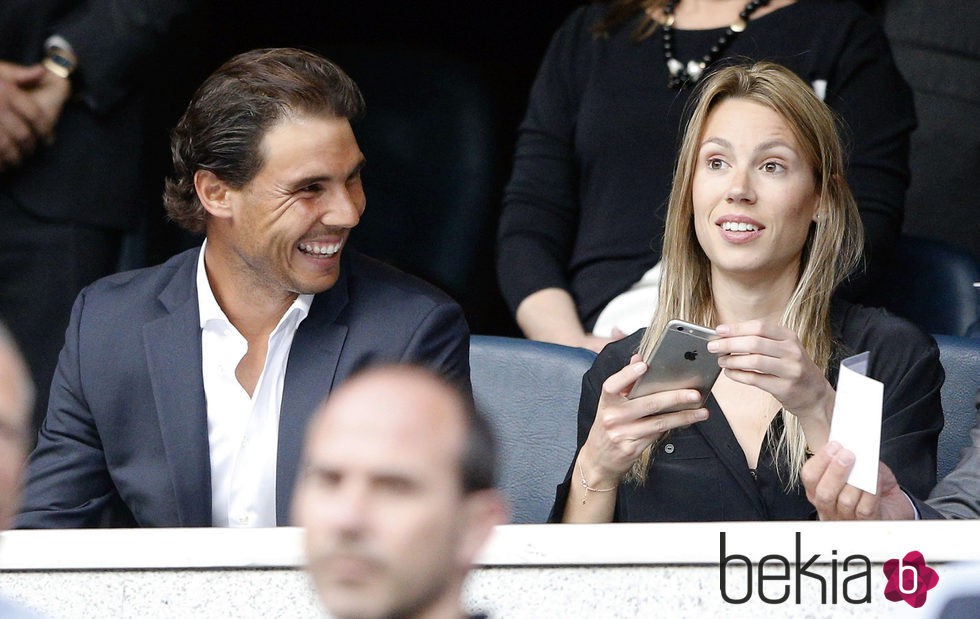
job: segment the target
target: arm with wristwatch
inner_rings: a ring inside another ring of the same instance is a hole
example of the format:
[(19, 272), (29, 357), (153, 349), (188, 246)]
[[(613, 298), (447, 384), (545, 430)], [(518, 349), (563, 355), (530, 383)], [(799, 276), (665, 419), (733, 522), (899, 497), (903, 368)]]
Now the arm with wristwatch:
[(26, 57), (19, 63), (11, 60), (0, 60), (0, 172), (21, 165), (42, 145), (50, 145), (57, 139), (56, 126), (67, 106), (83, 106), (96, 115), (108, 114), (125, 98), (141, 89), (147, 65), (161, 48), (174, 23), (190, 12), (195, 3), (190, 0), (93, 0), (88, 2), (78, 2), (74, 8), (46, 25), (48, 36), (38, 48), (33, 62)]
[(53, 36), (46, 41), (44, 59), (39, 65), (23, 65), (7, 61), (0, 61), (0, 172), (18, 166), (34, 152), (39, 144), (49, 144), (54, 141), (54, 130), (63, 109), (72, 92), (71, 76), (79, 64), (70, 44), (61, 37)]

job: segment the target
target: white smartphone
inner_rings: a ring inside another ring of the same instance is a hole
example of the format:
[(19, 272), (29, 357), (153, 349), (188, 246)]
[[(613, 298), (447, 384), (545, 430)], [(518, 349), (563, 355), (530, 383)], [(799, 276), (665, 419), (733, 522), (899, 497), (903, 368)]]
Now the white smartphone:
[(661, 411), (657, 414), (703, 407), (721, 370), (716, 355), (707, 351), (707, 342), (718, 337), (713, 329), (678, 320), (670, 320), (646, 361), (648, 365), (648, 371), (636, 381), (628, 397), (633, 398), (657, 392), (680, 389), (695, 389), (701, 393), (701, 400), (697, 403), (686, 403)]

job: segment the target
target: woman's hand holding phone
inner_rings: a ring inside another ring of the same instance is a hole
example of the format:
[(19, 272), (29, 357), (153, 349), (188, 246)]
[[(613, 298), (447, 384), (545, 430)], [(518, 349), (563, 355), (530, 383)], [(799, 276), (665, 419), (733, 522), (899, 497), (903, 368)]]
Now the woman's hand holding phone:
[(616, 502), (616, 490), (620, 482), (645, 449), (669, 430), (702, 421), (708, 417), (708, 411), (703, 407), (703, 393), (696, 388), (669, 388), (641, 395), (636, 392), (635, 386), (647, 373), (649, 368), (639, 355), (633, 355), (628, 364), (605, 380), (599, 397), (594, 422), (574, 464), (573, 479), (563, 518), (564, 522), (608, 522), (612, 520)]
[[(591, 486), (604, 488), (616, 485), (644, 450), (668, 430), (692, 424), (707, 418), (708, 410), (698, 407), (702, 396), (696, 389), (678, 389), (649, 394), (631, 399), (627, 397), (634, 384), (648, 369), (638, 354), (633, 356), (628, 365), (608, 378), (603, 384), (597, 408), (596, 417), (588, 437), (579, 454), (578, 465)], [(662, 412), (669, 409), (688, 406), (695, 408), (674, 412)]]

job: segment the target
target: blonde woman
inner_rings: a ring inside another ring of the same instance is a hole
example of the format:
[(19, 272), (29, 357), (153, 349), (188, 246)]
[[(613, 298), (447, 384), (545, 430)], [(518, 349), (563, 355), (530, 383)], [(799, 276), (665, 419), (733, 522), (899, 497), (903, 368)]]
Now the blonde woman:
[[(497, 270), (501, 292), (527, 338), (600, 350), (605, 343), (647, 325), (655, 302), (667, 200), (682, 126), (682, 113), (695, 85), (717, 67), (737, 57), (783, 63), (814, 88), (847, 125), (853, 150), (845, 173), (855, 195), (865, 229), (868, 280), (883, 268), (900, 232), (907, 184), (909, 136), (915, 124), (911, 92), (895, 66), (882, 26), (852, 2), (833, 0), (609, 0), (589, 3), (576, 10), (557, 31), (542, 62), (518, 136), (512, 174), (505, 192), (498, 233)], [(861, 281), (848, 281), (850, 299), (861, 293)]]
[[(743, 520), (778, 519), (910, 517), (935, 483), (936, 448), (942, 420), (939, 392), (943, 376), (934, 342), (908, 322), (879, 311), (832, 299), (833, 291), (861, 255), (862, 233), (856, 206), (845, 179), (842, 148), (832, 113), (795, 74), (776, 64), (760, 63), (722, 68), (702, 83), (682, 142), (667, 213), (663, 252), (664, 267), (659, 302), (649, 328), (606, 347), (584, 379), (579, 414), (579, 451), (558, 494), (553, 519), (584, 522), (680, 520)], [(830, 457), (847, 470), (854, 457), (828, 441), (839, 359), (869, 349), (869, 375), (884, 382), (880, 488), (876, 496), (823, 478), (824, 469), (800, 477), (808, 455), (820, 451), (820, 463)], [(721, 337), (709, 345), (723, 370), (704, 408), (697, 408), (697, 391), (675, 389), (630, 400), (625, 395), (647, 368), (642, 361), (669, 320), (676, 318), (714, 327)], [(657, 414), (686, 401), (694, 410)]]

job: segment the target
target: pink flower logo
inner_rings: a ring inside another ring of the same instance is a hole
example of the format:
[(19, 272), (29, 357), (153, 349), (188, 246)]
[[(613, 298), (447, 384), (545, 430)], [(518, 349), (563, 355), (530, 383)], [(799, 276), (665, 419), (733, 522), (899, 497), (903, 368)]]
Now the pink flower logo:
[(918, 608), (924, 605), (926, 601), (927, 592), (938, 584), (939, 577), (936, 571), (927, 566), (922, 555), (919, 551), (911, 551), (902, 559), (890, 559), (884, 565), (883, 570), (887, 580), (884, 594), (885, 598), (893, 602), (904, 601), (914, 608)]

